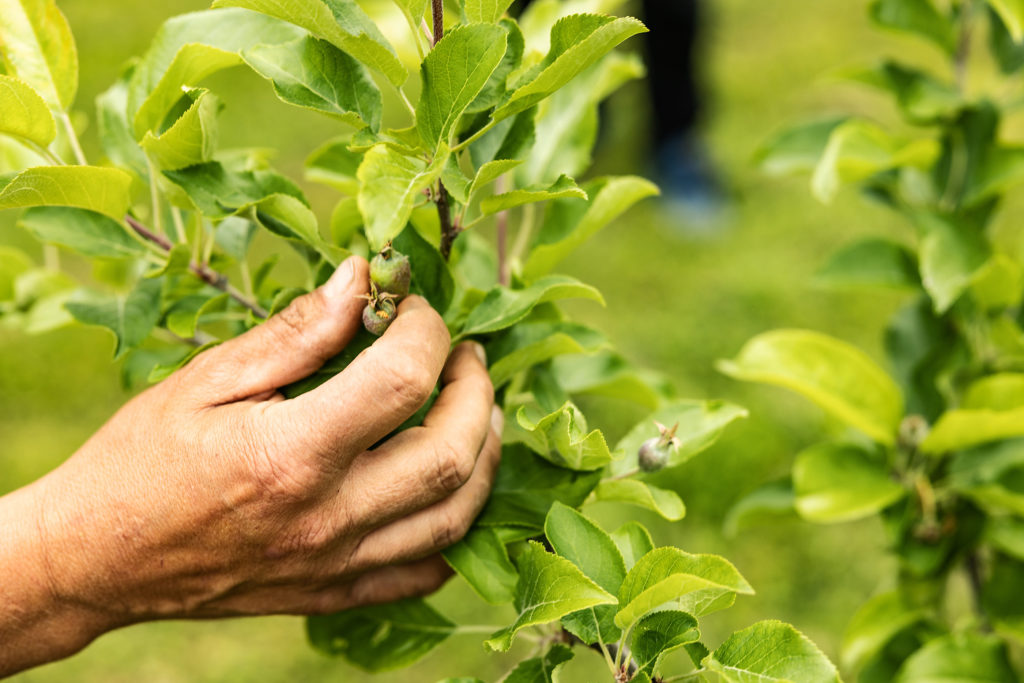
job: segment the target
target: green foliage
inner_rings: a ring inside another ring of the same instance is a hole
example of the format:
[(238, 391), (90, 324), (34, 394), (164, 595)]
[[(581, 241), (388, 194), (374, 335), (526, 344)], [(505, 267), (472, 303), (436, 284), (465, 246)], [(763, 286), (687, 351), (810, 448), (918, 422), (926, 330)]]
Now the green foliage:
[[(640, 177), (589, 177), (601, 101), (644, 71), (638, 56), (613, 49), (646, 29), (639, 20), (603, 14), (612, 4), (595, 0), (537, 2), (519, 21), (508, 15), (509, 0), (448, 2), (448, 16), (424, 16), (439, 9), (425, 0), (394, 0), (412, 30), (401, 31), (356, 0), (215, 0), (212, 9), (170, 18), (146, 50), (96, 102), (96, 126), (104, 165), (89, 165), (71, 123), (78, 60), (66, 21), (52, 0), (0, 0), (0, 134), (16, 149), (14, 174), (0, 177), (0, 209), (20, 209), (19, 226), (47, 247), (45, 268), (15, 248), (0, 247), (0, 319), (31, 332), (82, 322), (111, 330), (126, 381), (136, 386), (162, 380), (205, 350), (258, 325), (325, 280), (349, 253), (371, 256), (389, 244), (410, 259), (410, 288), (443, 315), (455, 342), (470, 339), (485, 345), (499, 404), (506, 414), (502, 462), (491, 496), (471, 530), (443, 556), (484, 602), (498, 606), (495, 625), (457, 625), (421, 599), (309, 618), (308, 635), (313, 647), (370, 672), (409, 666), (452, 636), (485, 636), (490, 650), (506, 651), (524, 635), (542, 646), (508, 673), (505, 683), (550, 683), (584, 643), (609, 665), (609, 680), (651, 682), (676, 665), (663, 655), (685, 647), (702, 677), (755, 654), (766, 670), (783, 671), (796, 646), (774, 632), (777, 650), (734, 636), (713, 655), (701, 641), (699, 618), (753, 592), (738, 570), (721, 557), (659, 546), (638, 521), (609, 533), (579, 509), (595, 504), (638, 505), (674, 522), (687, 512), (679, 493), (648, 482), (638, 470), (637, 449), (664, 425), (675, 425), (678, 444), (666, 466), (676, 469), (712, 445), (746, 411), (725, 401), (681, 401), (661, 377), (627, 363), (600, 332), (571, 321), (561, 303), (574, 298), (604, 304), (600, 291), (554, 270), (568, 255), (658, 188)], [(304, 180), (321, 183), (337, 196), (327, 229), (299, 184), (270, 166), (267, 149), (222, 147), (217, 121), (224, 104), (204, 80), (219, 71), (238, 67), (255, 71), (283, 103), (325, 116), (338, 130), (308, 154)], [(831, 182), (906, 162), (926, 163), (942, 150), (914, 139), (892, 139), (870, 131), (835, 149)], [(634, 404), (643, 416), (614, 447), (583, 413), (581, 397), (595, 395)], [(894, 434), (899, 393), (880, 383), (879, 397), (865, 405), (843, 395), (833, 398), (868, 432)], [(290, 399), (342, 372), (375, 339), (365, 331), (309, 377), (280, 389)], [(951, 292), (986, 286), (995, 301), (1003, 273), (939, 262), (935, 270)], [(986, 162), (987, 180), (970, 187), (972, 199), (985, 200), (1016, 172), (1014, 149)], [(964, 464), (956, 473), (965, 496), (990, 497), (1004, 474)], [(1006, 412), (1015, 384), (977, 387), (977, 409)], [(306, 271), (284, 277), (274, 269), (279, 255), (257, 262), (255, 241), (288, 252)], [(833, 472), (827, 466), (803, 479), (815, 495), (834, 495)], [(830, 503), (842, 512), (881, 505), (876, 498)], [(886, 267), (905, 270), (900, 285), (917, 286), (912, 267), (896, 257)], [(1014, 527), (994, 531), (1005, 549), (1018, 547)], [(445, 32), (425, 41), (420, 26), (432, 18)], [(816, 392), (842, 394), (845, 388), (821, 380)], [(68, 275), (59, 270), (61, 250), (73, 252)], [(430, 402), (402, 427), (422, 423)], [(92, 263), (94, 277), (82, 277), (81, 260)]]
[[(1020, 520), (1024, 513), (1024, 462), (1021, 445), (1024, 398), (1020, 373), (1024, 364), (1020, 226), (996, 229), (1002, 197), (1023, 183), (1021, 144), (1002, 140), (1001, 129), (1013, 106), (999, 96), (1005, 77), (1021, 67), (1024, 5), (1012, 0), (940, 3), (929, 0), (874, 0), (868, 10), (877, 25), (921, 38), (940, 48), (945, 62), (939, 70), (893, 60), (847, 73), (852, 81), (884, 92), (901, 121), (887, 126), (858, 117), (810, 123), (779, 134), (757, 156), (768, 171), (811, 173), (811, 191), (826, 201), (851, 184), (900, 215), (909, 229), (903, 236), (884, 235), (845, 247), (818, 274), (829, 285), (897, 288), (915, 297), (891, 322), (885, 336), (890, 373), (856, 348), (816, 333), (779, 331), (756, 336), (724, 370), (739, 379), (775, 384), (798, 392), (861, 433), (813, 444), (796, 455), (790, 481), (769, 485), (739, 503), (730, 517), (734, 528), (758, 516), (796, 513), (811, 521), (828, 524), (880, 515), (900, 569), (884, 583), (893, 588), (872, 598), (855, 613), (844, 638), (842, 663), (862, 681), (1019, 680), (1010, 648), (1020, 644)], [(971, 599), (951, 608), (956, 577), (969, 589)], [(976, 54), (986, 47), (975, 36), (987, 30), (991, 61)], [(994, 64), (1000, 71), (981, 75)]]

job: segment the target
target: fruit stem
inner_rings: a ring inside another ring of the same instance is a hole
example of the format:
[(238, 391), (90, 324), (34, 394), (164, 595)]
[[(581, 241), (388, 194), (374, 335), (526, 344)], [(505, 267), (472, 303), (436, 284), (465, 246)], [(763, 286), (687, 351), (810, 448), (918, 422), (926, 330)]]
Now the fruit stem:
[(607, 478), (606, 481), (617, 481), (625, 479), (632, 477), (641, 473), (642, 469), (638, 467), (633, 469), (615, 476)]
[[(241, 292), (231, 285), (226, 276), (213, 270), (206, 265), (192, 261), (189, 265), (189, 270), (200, 279), (217, 289), (228, 294), (234, 300), (251, 311), (257, 316), (266, 319), (270, 314), (256, 302), (248, 298)], [(158, 246), (163, 252), (170, 252), (174, 245), (166, 237), (157, 234), (130, 216), (126, 216), (125, 220), (135, 233), (147, 241)]]

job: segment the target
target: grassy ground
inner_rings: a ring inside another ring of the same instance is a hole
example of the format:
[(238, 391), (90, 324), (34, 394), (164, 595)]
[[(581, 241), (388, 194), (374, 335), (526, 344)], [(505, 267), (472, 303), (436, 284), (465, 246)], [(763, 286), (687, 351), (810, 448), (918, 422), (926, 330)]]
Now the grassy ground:
[[(832, 248), (860, 234), (904, 234), (889, 214), (852, 196), (841, 196), (831, 208), (813, 203), (803, 182), (765, 179), (751, 167), (750, 158), (758, 143), (785, 122), (812, 112), (870, 108), (876, 101), (844, 89), (817, 85), (831, 70), (906, 48), (868, 30), (863, 3), (830, 3), (827, 13), (813, 0), (772, 3), (718, 0), (707, 36), (709, 79), (714, 99), (708, 114), (708, 140), (736, 199), (730, 225), (713, 239), (690, 239), (656, 201), (645, 204), (603, 233), (570, 261), (568, 270), (606, 293), (608, 308), (578, 307), (576, 314), (604, 328), (631, 359), (669, 374), (687, 396), (728, 398), (750, 407), (752, 416), (713, 449), (665, 480), (688, 501), (689, 518), (671, 526), (637, 513), (655, 529), (658, 540), (691, 550), (721, 552), (734, 561), (759, 592), (710, 620), (712, 645), (732, 629), (769, 616), (794, 622), (835, 657), (842, 628), (854, 608), (890, 575), (879, 528), (871, 522), (842, 528), (819, 528), (794, 522), (729, 538), (720, 533), (725, 510), (743, 493), (785, 472), (793, 454), (825, 426), (822, 416), (807, 404), (772, 390), (741, 386), (714, 372), (713, 360), (732, 355), (749, 336), (772, 327), (809, 327), (848, 338), (880, 358), (880, 328), (899, 302), (898, 297), (820, 291), (808, 285), (811, 274)], [(116, 683), (120, 681), (433, 681), (446, 675), (474, 675), (491, 681), (509, 666), (500, 658), (484, 657), (477, 637), (458, 638), (412, 670), (373, 678), (316, 655), (304, 644), (301, 621), (287, 617), (210, 623), (159, 623), (108, 634), (77, 657), (15, 677), (17, 683), (68, 681)], [(125, 399), (109, 361), (110, 339), (97, 330), (75, 329), (36, 338), (0, 333), (0, 493), (47, 472), (74, 450)], [(84, 106), (115, 77), (122, 60), (142, 50), (163, 16), (205, 6), (195, 0), (165, 0), (159, 7), (122, 0), (62, 0), (78, 39), (83, 70), (81, 102)], [(331, 130), (315, 117), (288, 118), (296, 124), (281, 126), (283, 110), (254, 78), (235, 72), (214, 81), (214, 88), (228, 93), (227, 145), (267, 141), (299, 152), (279, 160), (283, 169), (295, 171), (305, 153)], [(644, 89), (638, 85), (618, 95), (597, 167), (603, 172), (643, 172), (635, 140), (645, 138)], [(477, 605), (463, 585), (452, 584), (438, 598), (443, 609), (477, 623), (494, 623), (494, 613), (465, 614)], [(596, 658), (582, 657), (564, 680), (588, 680)], [(597, 508), (593, 513), (611, 525), (621, 513)], [(613, 422), (619, 406), (597, 405)], [(19, 239), (7, 226), (2, 234)]]

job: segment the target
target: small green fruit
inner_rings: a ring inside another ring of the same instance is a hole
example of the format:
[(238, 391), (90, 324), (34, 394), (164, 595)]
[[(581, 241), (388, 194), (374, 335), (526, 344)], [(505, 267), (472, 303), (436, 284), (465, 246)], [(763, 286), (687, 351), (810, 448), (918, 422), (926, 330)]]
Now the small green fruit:
[(363, 311), (362, 317), (364, 326), (370, 333), (376, 336), (381, 336), (386, 331), (397, 315), (397, 309), (394, 302), (389, 299), (384, 299), (377, 302), (376, 305), (372, 302), (367, 304)]
[(641, 445), (638, 451), (638, 462), (640, 469), (646, 472), (652, 472), (657, 471), (665, 467), (673, 453), (677, 450), (680, 441), (674, 436), (679, 424), (669, 429), (658, 423), (655, 423), (660, 431), (660, 436), (650, 438)]
[(408, 295), (410, 289), (411, 271), (409, 258), (391, 247), (389, 242), (370, 262), (370, 277), (380, 291), (391, 294), (400, 299)]

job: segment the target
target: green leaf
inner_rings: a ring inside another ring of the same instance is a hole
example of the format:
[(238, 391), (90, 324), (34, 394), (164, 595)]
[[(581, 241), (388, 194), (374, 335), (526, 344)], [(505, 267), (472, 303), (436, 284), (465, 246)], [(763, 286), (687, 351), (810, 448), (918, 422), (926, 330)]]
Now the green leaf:
[(118, 80), (108, 89), (96, 98), (98, 135), (105, 155), (115, 165), (132, 171), (139, 177), (148, 176), (148, 168), (146, 156), (139, 146), (127, 114), (129, 83), (135, 69), (134, 65), (128, 67)]
[[(551, 508), (545, 521), (544, 533), (555, 552), (570, 561), (599, 586), (613, 595), (617, 592), (626, 574), (625, 564), (617, 547), (609, 535), (599, 528), (595, 523), (572, 508), (556, 502)], [(604, 642), (612, 642), (621, 637), (621, 633), (614, 623), (615, 606), (601, 605), (564, 616), (562, 622), (564, 627), (588, 643), (597, 642), (599, 637)]]
[(14, 285), (18, 276), (34, 267), (33, 261), (20, 250), (4, 245), (0, 245), (0, 302), (10, 301), (14, 299)]
[(46, 148), (56, 137), (56, 126), (52, 115), (46, 103), (39, 94), (23, 81), (12, 76), (0, 75), (0, 132), (20, 137)]
[(399, 86), (407, 79), (407, 72), (391, 46), (372, 20), (358, 5), (354, 0), (214, 0), (213, 7), (240, 7), (253, 10), (291, 23), (306, 29), (315, 36), (331, 43), (339, 49), (387, 77), (395, 86)]
[(421, 197), (422, 193), (438, 179), (447, 161), (449, 152), (443, 143), (430, 163), (403, 154), (386, 144), (377, 144), (367, 151), (357, 173), (360, 184), (358, 197), (359, 207), (365, 221), (367, 237), (372, 250), (378, 251), (389, 241), (395, 238), (406, 226), (415, 204)]
[(808, 638), (791, 626), (777, 621), (762, 621), (733, 634), (702, 662), (705, 668), (719, 674), (726, 682), (735, 683), (840, 683), (840, 678), (834, 666), (828, 659)]
[(511, 445), (503, 448), (502, 460), (491, 496), (477, 521), (480, 526), (515, 526), (535, 529), (537, 533), (541, 531), (549, 509), (557, 501), (572, 507), (580, 506), (601, 478), (600, 472), (577, 472), (553, 465), (522, 446)]
[(1018, 560), (1024, 561), (1024, 520), (1010, 517), (993, 517), (988, 520), (985, 535), (986, 540), (1000, 550)]
[(997, 373), (980, 379), (974, 382), (967, 388), (962, 401), (962, 407), (970, 409), (1010, 410), (1024, 406), (1024, 373)]
[(625, 630), (648, 613), (670, 606), (697, 617), (730, 606), (736, 593), (753, 594), (753, 590), (732, 564), (718, 556), (705, 554), (693, 555), (672, 547), (655, 548), (639, 560), (626, 576), (618, 593), (619, 609), (614, 623)]
[(1019, 679), (1008, 659), (1005, 642), (996, 636), (964, 633), (950, 635), (934, 639), (910, 656), (900, 669), (893, 683), (930, 683), (936, 681), (958, 681), (969, 680), (973, 683), (1016, 683)]
[(588, 14), (578, 14), (566, 17), (557, 22), (551, 29), (550, 50), (538, 67), (528, 74), (529, 78), (512, 92), (507, 102), (494, 111), (493, 118), (499, 120), (515, 115), (531, 107), (552, 94), (623, 41), (647, 30), (641, 22), (632, 18), (617, 18)]
[(359, 192), (359, 183), (357, 176), (358, 169), (364, 155), (347, 149), (351, 138), (346, 136), (328, 141), (314, 151), (305, 162), (306, 171), (305, 178), (310, 181), (324, 184), (334, 188), (354, 198)]
[(849, 120), (837, 126), (832, 132), (825, 150), (814, 171), (811, 183), (813, 193), (821, 202), (828, 203), (834, 198), (842, 184), (862, 181), (880, 172), (904, 166), (927, 167), (939, 157), (940, 149), (938, 143), (930, 138), (906, 141), (895, 138), (879, 126), (862, 120)]
[(674, 388), (660, 373), (634, 367), (620, 355), (611, 351), (601, 351), (592, 355), (561, 356), (552, 360), (552, 370), (558, 382), (567, 393), (574, 395), (583, 394), (601, 396), (632, 402), (652, 410), (657, 409), (665, 400), (674, 396)]
[(607, 345), (607, 340), (603, 335), (588, 327), (567, 322), (524, 322), (513, 327), (487, 345), (487, 355), (490, 365), (489, 370), (494, 387), (502, 386), (520, 372), (559, 355), (594, 352)]
[(259, 44), (243, 50), (242, 55), (247, 64), (259, 74), (272, 82), (275, 93), (286, 103), (324, 113), (356, 127), (369, 126), (374, 133), (380, 130), (382, 111), (382, 95), (366, 68), (357, 61), (328, 42), (305, 36), (292, 42), (273, 45)]
[(466, 192), (468, 203), (477, 192), (483, 187), (492, 182), (504, 174), (522, 164), (522, 160), (512, 159), (501, 159), (484, 163), (479, 169), (476, 175), (468, 186)]
[(19, 218), (19, 224), (42, 242), (61, 245), (90, 257), (115, 258), (140, 257), (147, 253), (146, 248), (129, 234), (124, 225), (101, 214), (86, 210), (63, 207), (37, 207), (28, 210)]
[(1003, 74), (1012, 74), (1018, 71), (1024, 64), (1024, 45), (1014, 40), (1009, 29), (1000, 16), (990, 5), (989, 10), (990, 25), (989, 36), (989, 48), (998, 63)]
[(469, 21), (472, 22), (495, 23), (503, 16), (512, 2), (512, 0), (465, 0), (464, 5), (464, 10)]
[(157, 130), (173, 106), (180, 98), (183, 88), (194, 88), (205, 78), (218, 71), (242, 64), (241, 51), (258, 44), (273, 45), (295, 40), (304, 34), (298, 28), (270, 17), (239, 9), (194, 12), (171, 18), (161, 26), (149, 49), (135, 68), (128, 85), (127, 111), (136, 139), (142, 138), (146, 131)]
[(568, 646), (557, 644), (551, 647), (543, 656), (531, 658), (521, 662), (503, 679), (501, 683), (555, 683), (559, 669), (566, 662), (573, 658), (574, 653)]
[(842, 660), (844, 668), (856, 671), (882, 651), (885, 646), (904, 630), (928, 618), (928, 612), (921, 608), (912, 606), (900, 591), (892, 591), (877, 595), (861, 606), (850, 621), (843, 636), (842, 649)]
[(416, 107), (416, 125), (422, 139), (431, 150), (441, 143), (447, 144), (460, 117), (481, 91), (504, 56), (507, 45), (507, 32), (503, 27), (492, 24), (469, 24), (446, 33), (424, 60), (421, 67), (422, 95)]
[(203, 321), (203, 317), (209, 314), (221, 313), (227, 310), (230, 299), (227, 294), (222, 294), (215, 290), (211, 291), (207, 290), (201, 294), (186, 297), (175, 302), (165, 314), (165, 324), (168, 329), (175, 334), (186, 339), (194, 336), (197, 328)]
[(309, 617), (306, 624), (308, 638), (313, 647), (324, 654), (340, 656), (353, 665), (368, 672), (380, 672), (409, 666), (449, 637), (457, 627), (421, 599), (413, 599), (386, 604), (358, 608), (330, 615)]
[(483, 215), (489, 215), (527, 204), (543, 202), (561, 198), (573, 197), (586, 200), (587, 196), (586, 192), (579, 188), (573, 179), (563, 175), (551, 185), (546, 187), (532, 186), (489, 197), (481, 201), (480, 208)]
[(989, 256), (989, 248), (983, 235), (972, 227), (954, 219), (926, 213), (917, 213), (914, 217), (921, 237), (920, 248), (920, 265), (922, 282), (931, 297), (937, 314), (945, 312), (972, 283)]
[(609, 178), (588, 183), (584, 188), (589, 197), (586, 201), (575, 199), (558, 200), (548, 207), (543, 224), (523, 268), (523, 278), (527, 281), (534, 281), (548, 273), (567, 256), (603, 228), (611, 223), (637, 202), (645, 198), (658, 194), (657, 187), (645, 179), (631, 176)]
[(1016, 43), (1024, 42), (1024, 3), (1020, 0), (988, 0), (988, 3), (999, 16), (1002, 22)]
[(196, 90), (186, 95), (194, 100), (186, 111), (168, 129), (156, 136), (151, 130), (146, 133), (141, 142), (141, 146), (158, 167), (163, 170), (176, 170), (212, 160), (218, 141), (216, 118), (221, 106), (219, 98), (205, 90)]
[(131, 175), (118, 169), (89, 166), (31, 167), (20, 173), (0, 190), (0, 209), (21, 208), (40, 206), (65, 206), (91, 210), (121, 220), (129, 208), (130, 203)]
[(215, 227), (215, 242), (228, 256), (242, 263), (247, 257), (249, 249), (256, 232), (256, 227), (251, 221), (235, 216), (224, 219)]
[[(501, 103), (506, 95), (508, 88), (508, 80), (511, 74), (521, 67), (525, 48), (525, 41), (519, 25), (512, 19), (507, 17), (502, 19), (497, 24), (506, 31), (507, 46), (501, 60), (480, 92), (466, 109), (466, 114), (477, 114), (488, 111)], [(489, 117), (480, 116), (473, 122), (485, 126)]]
[(917, 35), (933, 42), (951, 55), (956, 49), (957, 40), (953, 22), (941, 14), (930, 0), (875, 0), (870, 7), (871, 18), (880, 26)]
[(899, 289), (915, 289), (921, 286), (914, 253), (904, 245), (884, 239), (870, 238), (850, 244), (834, 254), (826, 265), (816, 273), (815, 278), (818, 282), (835, 287), (873, 287)]
[(1016, 439), (996, 442), (955, 453), (950, 463), (947, 483), (954, 490), (972, 499), (983, 509), (994, 515), (1013, 514), (1024, 517), (1024, 482), (1021, 478), (1024, 473), (1024, 439)]
[(278, 173), (264, 169), (251, 170), (233, 167), (218, 161), (214, 161), (181, 169), (163, 172), (165, 176), (184, 190), (195, 207), (204, 215), (213, 220), (220, 220), (246, 210), (275, 195), (286, 195), (305, 203), (302, 193), (294, 183)]
[(126, 351), (139, 345), (146, 339), (160, 318), (160, 309), (159, 305), (162, 283), (157, 279), (142, 279), (130, 293), (124, 296), (118, 295), (112, 296), (83, 291), (67, 302), (66, 308), (77, 320), (85, 324), (102, 326), (111, 330), (116, 337), (115, 358), (122, 356)]
[(610, 536), (622, 554), (627, 572), (633, 568), (638, 560), (654, 549), (654, 543), (649, 532), (639, 522), (631, 521), (624, 524)]
[(810, 173), (815, 169), (823, 155), (834, 130), (847, 120), (846, 116), (810, 122), (787, 129), (777, 134), (762, 146), (755, 155), (755, 160), (765, 172), (774, 175), (788, 175), (798, 173)]
[(14, 72), (8, 75), (16, 76), (37, 92), (51, 108), (68, 111), (73, 103), (78, 85), (78, 58), (73, 36), (67, 21), (53, 0), (0, 0), (0, 15), (5, 19), (0, 25), (0, 63), (6, 63)]
[(464, 337), (498, 331), (514, 325), (524, 318), (539, 304), (563, 299), (576, 298), (589, 299), (604, 304), (604, 300), (596, 289), (567, 276), (549, 276), (536, 281), (524, 289), (513, 290), (499, 285), (489, 292), (483, 300), (469, 315), (459, 336)]
[(904, 497), (907, 492), (891, 476), (883, 460), (860, 447), (852, 444), (822, 443), (804, 450), (797, 455), (793, 468), (793, 482), (796, 510), (803, 518), (820, 523), (833, 523), (851, 521), (873, 515)]
[(615, 462), (612, 468), (613, 474), (620, 475), (638, 469), (638, 452), (641, 445), (649, 439), (661, 435), (656, 422), (669, 427), (677, 425), (676, 437), (680, 442), (665, 465), (669, 468), (679, 466), (709, 447), (718, 439), (729, 424), (748, 415), (746, 410), (734, 404), (718, 400), (704, 401), (681, 400), (667, 405), (639, 423), (616, 444), (615, 451), (625, 453), (624, 459)]
[(691, 615), (680, 611), (670, 610), (650, 614), (638, 621), (630, 634), (630, 649), (640, 671), (653, 677), (655, 669), (661, 657), (670, 652), (698, 640), (700, 635), (696, 619)]
[(480, 597), (490, 604), (501, 604), (513, 601), (518, 574), (509, 557), (505, 547), (492, 528), (474, 528), (458, 543), (443, 551), (444, 558), (458, 574), (463, 577)]
[(424, 297), (436, 311), (444, 313), (450, 305), (454, 295), (455, 286), (451, 269), (436, 247), (425, 240), (415, 228), (410, 225), (392, 241), (395, 249), (409, 257), (411, 265), (411, 292)]
[(519, 159), (528, 153), (535, 142), (535, 124), (536, 108), (531, 108), (511, 118), (502, 120), (490, 131), (483, 135), (469, 147), (470, 155), (474, 165), (479, 167), (488, 162), (496, 160)]
[(522, 406), (516, 416), (516, 423), (510, 426), (508, 439), (522, 441), (540, 456), (557, 465), (579, 471), (594, 470), (604, 467), (612, 460), (613, 456), (602, 433), (598, 430), (588, 431), (585, 417), (573, 403), (567, 402), (552, 412), (548, 413), (539, 405)]
[(878, 88), (892, 95), (904, 116), (912, 123), (926, 125), (952, 116), (962, 104), (962, 98), (953, 85), (942, 82), (923, 71), (902, 65), (894, 61), (888, 60), (877, 66), (866, 70), (855, 71), (850, 76), (853, 80)]
[(615, 597), (588, 578), (568, 560), (545, 551), (542, 545), (530, 541), (525, 549), (515, 560), (521, 579), (517, 585), (515, 605), (520, 615), (512, 625), (495, 633), (485, 644), (491, 649), (497, 651), (507, 651), (517, 633), (527, 627), (557, 621), (568, 614), (598, 605), (615, 604)]
[(610, 502), (630, 504), (650, 510), (670, 521), (677, 521), (685, 517), (685, 506), (678, 494), (673, 491), (660, 488), (636, 479), (603, 480), (594, 491), (592, 497), (592, 502)]
[(899, 389), (891, 378), (860, 350), (844, 342), (815, 332), (796, 330), (778, 330), (760, 335), (749, 341), (734, 361), (720, 362), (718, 368), (734, 378), (776, 385), (791, 389), (813, 401), (842, 421), (859, 429), (876, 441), (885, 444), (892, 444), (903, 413), (903, 400)]
[(948, 411), (941, 416), (920, 446), (921, 451), (935, 454), (962, 449), (994, 441), (1024, 436), (1024, 406), (1008, 410), (972, 409), (956, 409)]

